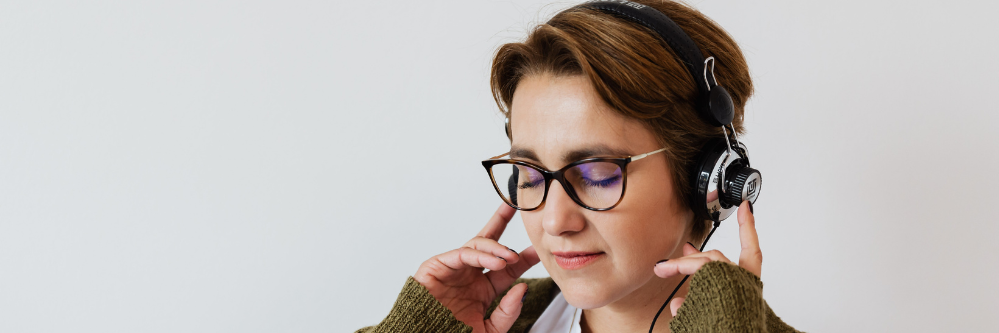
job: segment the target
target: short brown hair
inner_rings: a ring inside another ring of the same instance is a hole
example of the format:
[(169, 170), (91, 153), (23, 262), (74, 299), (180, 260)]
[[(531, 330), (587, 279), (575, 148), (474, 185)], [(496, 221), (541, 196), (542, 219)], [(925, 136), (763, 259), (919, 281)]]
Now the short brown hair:
[[(560, 12), (544, 24), (536, 26), (524, 42), (501, 45), (494, 59), (491, 72), (491, 86), (494, 99), (505, 116), (510, 117), (514, 92), (521, 79), (527, 76), (542, 75), (564, 76), (581, 75), (588, 77), (603, 100), (620, 114), (640, 121), (655, 134), (660, 144), (668, 148), (665, 152), (677, 196), (685, 207), (691, 207), (692, 179), (698, 153), (709, 139), (723, 137), (722, 129), (708, 124), (697, 113), (695, 105), (699, 93), (694, 79), (668, 45), (653, 31), (641, 25), (593, 9), (577, 6)], [(752, 84), (745, 58), (734, 40), (718, 25), (696, 10), (677, 2), (656, 0), (634, 1), (654, 8), (664, 13), (684, 30), (700, 48), (704, 57), (713, 56), (717, 60), (714, 72), (719, 84), (727, 89), (733, 100), (735, 115), (732, 123), (737, 133), (742, 133), (744, 107), (753, 90)], [(691, 232), (695, 240), (703, 239), (709, 224), (691, 222)]]

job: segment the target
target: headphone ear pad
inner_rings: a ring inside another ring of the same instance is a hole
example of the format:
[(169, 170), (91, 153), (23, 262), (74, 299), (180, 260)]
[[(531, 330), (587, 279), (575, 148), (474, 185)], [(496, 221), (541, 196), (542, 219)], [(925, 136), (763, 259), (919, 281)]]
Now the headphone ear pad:
[(708, 104), (708, 108), (710, 115), (711, 121), (716, 122), (715, 126), (721, 126), (731, 124), (734, 118), (734, 106), (730, 95), (724, 87), (716, 85), (709, 93)]
[(714, 138), (707, 142), (702, 148), (700, 153), (692, 166), (691, 181), (692, 189), (690, 199), (690, 206), (699, 220), (704, 220), (715, 219), (709, 208), (709, 202), (716, 202), (720, 193), (716, 192), (717, 184), (711, 184), (710, 181), (717, 165), (725, 149), (725, 143), (724, 139)]

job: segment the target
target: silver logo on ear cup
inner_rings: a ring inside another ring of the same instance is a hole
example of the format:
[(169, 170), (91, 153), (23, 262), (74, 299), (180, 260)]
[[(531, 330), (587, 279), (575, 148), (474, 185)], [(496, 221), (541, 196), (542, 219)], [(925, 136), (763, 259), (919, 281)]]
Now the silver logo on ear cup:
[(743, 200), (747, 200), (751, 202), (751, 203), (755, 203), (760, 191), (762, 183), (761, 177), (758, 172), (753, 172), (746, 181), (742, 191), (742, 196)]

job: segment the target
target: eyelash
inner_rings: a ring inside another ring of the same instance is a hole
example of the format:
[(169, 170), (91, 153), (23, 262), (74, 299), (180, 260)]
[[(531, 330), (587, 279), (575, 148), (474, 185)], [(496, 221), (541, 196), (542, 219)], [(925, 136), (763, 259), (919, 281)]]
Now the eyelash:
[(589, 186), (607, 187), (618, 181), (621, 177), (621, 175), (616, 175), (613, 177), (598, 181), (593, 181), (586, 178), (582, 178), (584, 185)]
[(542, 181), (540, 180), (533, 182), (527, 182), (523, 183), (518, 186), (521, 189), (527, 189), (529, 188), (538, 186)]

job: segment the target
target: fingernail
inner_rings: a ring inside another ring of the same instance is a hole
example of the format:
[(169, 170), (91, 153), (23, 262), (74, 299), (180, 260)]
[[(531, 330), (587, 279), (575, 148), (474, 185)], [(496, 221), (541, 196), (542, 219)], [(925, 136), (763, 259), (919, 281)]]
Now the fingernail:
[(691, 242), (687, 242), (687, 244), (688, 244), (695, 249), (697, 249), (697, 247), (693, 244)]
[(499, 256), (495, 256), (500, 259), (502, 259), (505, 263), (506, 261), (506, 259), (502, 257)]
[(752, 215), (754, 213), (754, 209), (753, 204), (752, 202), (747, 201), (748, 203), (749, 209)]
[(526, 301), (527, 293), (529, 289), (529, 288), (528, 286), (526, 290), (525, 288), (525, 292), (523, 296), (522, 297), (522, 301), (521, 299), (522, 304)]
[(656, 263), (656, 265), (663, 263), (668, 261), (670, 259), (664, 259)]
[(515, 254), (518, 254), (516, 251), (508, 247), (507, 248), (507, 249)]

